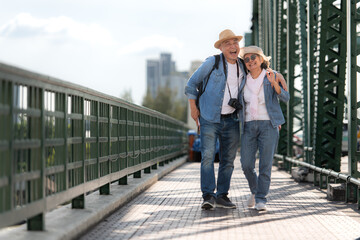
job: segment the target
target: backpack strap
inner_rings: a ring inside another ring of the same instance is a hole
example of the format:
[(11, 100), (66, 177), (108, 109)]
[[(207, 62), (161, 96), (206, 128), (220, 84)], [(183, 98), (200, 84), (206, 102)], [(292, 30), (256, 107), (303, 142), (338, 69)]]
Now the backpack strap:
[(215, 59), (215, 62), (211, 70), (205, 78), (200, 84), (198, 88), (198, 95), (196, 99), (196, 104), (198, 108), (199, 109), (200, 109), (199, 102), (199, 100), (201, 96), (205, 90), (209, 79), (211, 74), (215, 68), (218, 69), (220, 60), (220, 55), (218, 54), (219, 55), (214, 55)]
[(219, 54), (215, 55), (214, 54), (215, 59), (215, 63), (214, 66), (217, 70), (219, 66), (220, 56)]
[(199, 97), (200, 97), (205, 90), (209, 79), (211, 74), (216, 67), (217, 70), (219, 66), (220, 56), (221, 55), (214, 55), (215, 59), (215, 63), (214, 63), (213, 67), (205, 79), (204, 78), (205, 86), (203, 88)]

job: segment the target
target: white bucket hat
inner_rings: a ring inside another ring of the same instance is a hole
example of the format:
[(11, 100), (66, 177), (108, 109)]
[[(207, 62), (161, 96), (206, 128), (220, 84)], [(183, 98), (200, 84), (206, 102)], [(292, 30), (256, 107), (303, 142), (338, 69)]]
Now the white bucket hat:
[(265, 56), (262, 49), (260, 47), (254, 46), (248, 46), (240, 49), (240, 58), (244, 59), (244, 57), (246, 54), (253, 53), (257, 54), (263, 58), (265, 60), (263, 61), (269, 62), (271, 60), (271, 56)]

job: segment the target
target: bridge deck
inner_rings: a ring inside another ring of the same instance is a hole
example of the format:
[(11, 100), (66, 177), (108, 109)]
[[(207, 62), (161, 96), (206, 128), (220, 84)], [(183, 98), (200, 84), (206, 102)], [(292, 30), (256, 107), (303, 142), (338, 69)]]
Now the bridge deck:
[(302, 239), (312, 237), (319, 239), (356, 239), (360, 237), (360, 213), (355, 209), (355, 205), (336, 202), (326, 201), (326, 191), (314, 187), (309, 183), (298, 183), (291, 179), (288, 173), (273, 168), (272, 180), (267, 212), (260, 212), (246, 207), (246, 200), (250, 192), (245, 178), (240, 167), (239, 159), (237, 157), (229, 197), (237, 205), (237, 209), (225, 209), (217, 208), (212, 211), (201, 210), (200, 205), (202, 201), (199, 187), (199, 163), (187, 163), (164, 177), (144, 192), (108, 217), (80, 239), (216, 239)]

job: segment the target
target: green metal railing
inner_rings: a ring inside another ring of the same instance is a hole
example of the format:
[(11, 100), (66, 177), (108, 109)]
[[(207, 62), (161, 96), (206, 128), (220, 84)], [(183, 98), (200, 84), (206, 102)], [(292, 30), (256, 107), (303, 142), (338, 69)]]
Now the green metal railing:
[(274, 158), (280, 160), (288, 162), (285, 169), (291, 173), (292, 167), (299, 166), (305, 167), (309, 169), (314, 172), (314, 185), (318, 186), (323, 189), (326, 189), (328, 186), (328, 184), (335, 183), (341, 183), (345, 184), (345, 202), (357, 202), (357, 208), (360, 209), (360, 180), (349, 175), (329, 169), (318, 167), (314, 165), (289, 157), (283, 155), (275, 154)]
[(85, 208), (85, 196), (87, 192), (99, 189), (101, 194), (110, 194), (110, 184), (117, 181), (121, 184), (126, 184), (128, 175), (132, 174), (140, 178), (142, 169), (146, 173), (187, 153), (187, 128), (185, 124), (165, 115), (83, 87), (0, 63), (0, 228), (27, 220), (28, 230), (44, 230), (44, 214), (61, 204), (71, 201), (73, 208)]

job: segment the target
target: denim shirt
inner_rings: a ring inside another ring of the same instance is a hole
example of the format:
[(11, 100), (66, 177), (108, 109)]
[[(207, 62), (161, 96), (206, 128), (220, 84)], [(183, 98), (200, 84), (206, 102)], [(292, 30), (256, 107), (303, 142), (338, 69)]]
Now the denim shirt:
[[(220, 59), (218, 69), (215, 68), (211, 74), (204, 92), (201, 96), (199, 100), (200, 112), (201, 117), (210, 122), (216, 123), (220, 123), (221, 112), (225, 89), (226, 84), (228, 67), (227, 65), (227, 61), (223, 61), (224, 56), (220, 53)], [(189, 99), (196, 99), (198, 94), (198, 90), (197, 89), (199, 85), (205, 78), (209, 73), (215, 63), (215, 57), (211, 56), (206, 59), (202, 64), (194, 73), (189, 79), (185, 88), (185, 93)], [(240, 83), (245, 82), (246, 74), (244, 67), (242, 63), (238, 57), (238, 61), (240, 69), (243, 73), (243, 79), (240, 79)], [(224, 72), (224, 67), (223, 62), (225, 62), (226, 64), (225, 68), (227, 72)], [(238, 100), (240, 96), (240, 88), (239, 91)]]
[[(280, 105), (279, 100), (284, 102), (288, 102), (290, 98), (289, 92), (285, 91), (280, 83), (279, 83), (281, 91), (278, 95), (272, 86), (271, 88), (271, 84), (268, 79), (266, 75), (265, 76), (263, 82), (264, 95), (265, 99), (265, 103), (268, 114), (270, 118), (271, 123), (274, 128), (285, 123), (285, 121)], [(245, 108), (244, 91), (244, 87), (246, 82), (246, 78), (241, 84), (240, 89), (240, 102), (243, 107), (240, 111), (239, 117), (241, 122), (241, 130), (243, 133), (245, 118)]]

